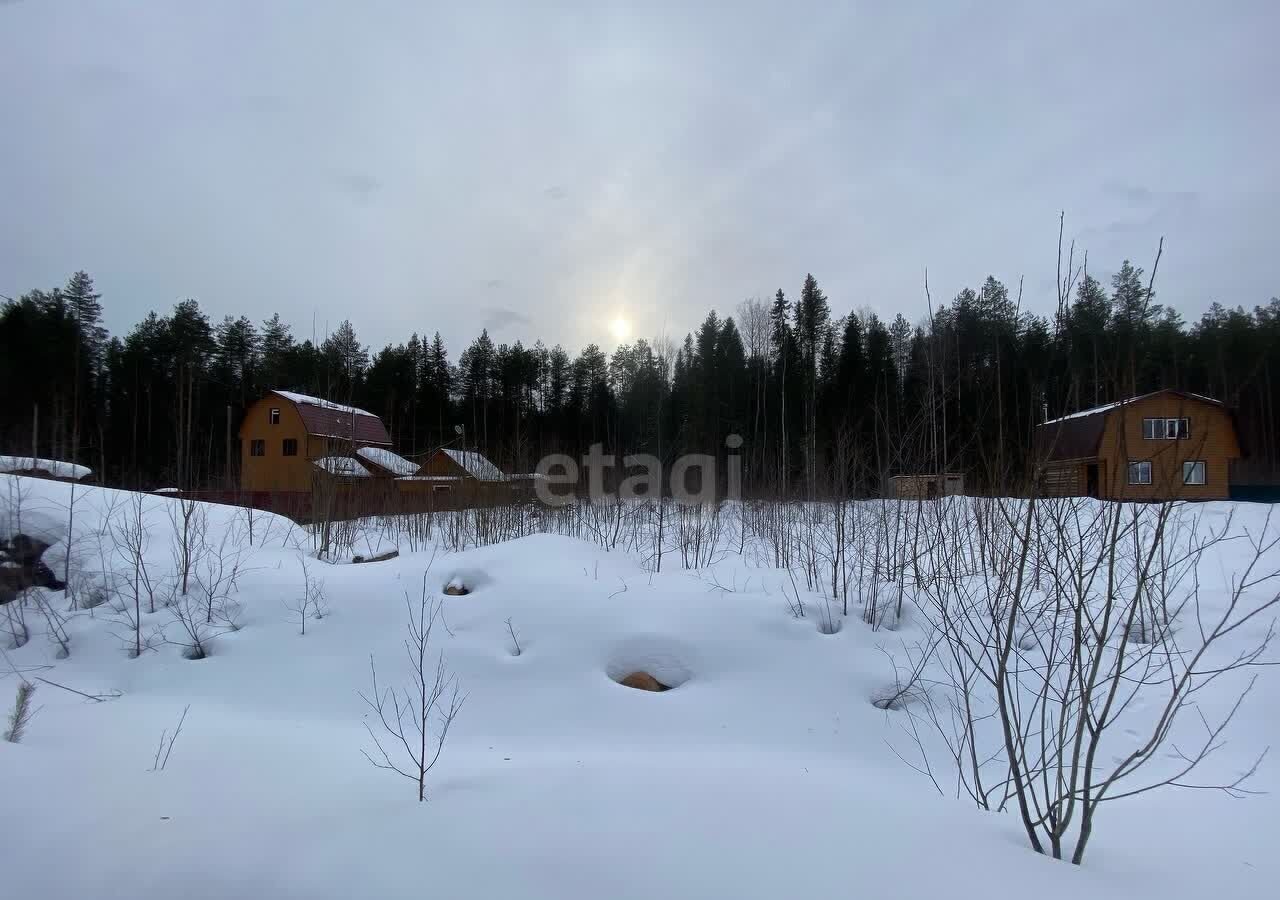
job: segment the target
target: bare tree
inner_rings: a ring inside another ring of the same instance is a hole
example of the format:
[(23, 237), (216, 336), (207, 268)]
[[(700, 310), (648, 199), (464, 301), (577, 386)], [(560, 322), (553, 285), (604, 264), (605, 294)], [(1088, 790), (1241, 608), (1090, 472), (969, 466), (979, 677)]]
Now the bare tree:
[(180, 586), (180, 594), (188, 594), (189, 580), (208, 526), (208, 513), (206, 504), (182, 495), (167, 504), (167, 511), (172, 528), (172, 552)]
[(286, 603), (287, 608), (298, 617), (301, 635), (305, 636), (308, 618), (321, 619), (327, 614), (324, 590), (324, 580), (311, 575), (307, 555), (302, 555), (300, 561), (303, 577), (303, 586), (301, 595)]
[(421, 597), (415, 605), (406, 595), (408, 635), (404, 643), (410, 666), (408, 684), (400, 689), (379, 686), (374, 656), (370, 656), (371, 688), (370, 694), (360, 693), (360, 697), (377, 717), (382, 739), (366, 721), (365, 727), (377, 750), (376, 756), (364, 750), (363, 755), (375, 767), (394, 772), (416, 783), (418, 800), (426, 801), (426, 777), (440, 757), (450, 728), (464, 702), (455, 676), (448, 672), (442, 652), (438, 654), (434, 667), (430, 664), (428, 651), (433, 628), (441, 613), (441, 603), (427, 593), (428, 572), (424, 572)]
[(161, 605), (169, 605), (174, 590), (173, 583), (161, 581), (150, 573), (146, 559), (150, 541), (150, 531), (146, 522), (144, 506), (145, 494), (137, 493), (131, 495), (124, 509), (109, 518), (107, 528), (116, 554), (129, 572), (128, 576), (112, 573), (115, 585), (123, 585), (125, 596), (112, 608), (125, 630), (124, 638), (130, 658), (138, 658), (150, 645), (150, 639), (143, 634), (145, 601), (146, 613), (155, 613), (158, 595)]
[[(1207, 686), (1263, 663), (1274, 630), (1262, 620), (1280, 605), (1279, 573), (1263, 563), (1280, 545), (1271, 512), (1259, 528), (1232, 536), (1232, 520), (1213, 528), (1182, 505), (1099, 504), (1085, 499), (975, 500), (963, 541), (974, 541), (985, 577), (974, 578), (961, 541), (936, 541), (935, 576), (920, 586), (921, 611), (937, 640), (940, 701), (925, 703), (923, 716), (943, 737), (957, 771), (957, 786), (984, 809), (1016, 808), (1033, 850), (1081, 863), (1103, 804), (1167, 786), (1216, 790), (1239, 797), (1258, 766), (1216, 778), (1198, 779), (1192, 774), (1220, 748), (1226, 730), (1253, 684), (1236, 680), (1235, 701), (1213, 718), (1196, 703)], [(1201, 588), (1201, 561), (1227, 542), (1247, 545), (1222, 592), (1212, 595)], [(1222, 646), (1227, 636), (1236, 636), (1234, 648)], [(1195, 708), (1196, 723), (1181, 714)]]

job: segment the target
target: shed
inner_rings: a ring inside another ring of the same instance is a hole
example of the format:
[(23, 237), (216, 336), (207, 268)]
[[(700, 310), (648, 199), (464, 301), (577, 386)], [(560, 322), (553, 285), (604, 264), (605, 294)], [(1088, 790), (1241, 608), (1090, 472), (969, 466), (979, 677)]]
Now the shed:
[(942, 496), (964, 495), (964, 475), (957, 473), (944, 473), (942, 474), (917, 474), (892, 476), (890, 480), (894, 497), (902, 499), (932, 499)]

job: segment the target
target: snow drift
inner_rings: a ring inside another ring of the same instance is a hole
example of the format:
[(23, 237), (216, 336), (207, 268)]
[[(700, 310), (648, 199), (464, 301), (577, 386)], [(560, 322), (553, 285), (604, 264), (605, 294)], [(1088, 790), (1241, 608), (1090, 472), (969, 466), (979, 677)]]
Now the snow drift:
[[(206, 545), (237, 541), (236, 628), (218, 631), (205, 660), (185, 660), (168, 605), (143, 614), (143, 631), (160, 634), (136, 660), (127, 656), (130, 635), (109, 604), (72, 612), (61, 592), (43, 596), (63, 617), (70, 655), (62, 660), (42, 618), (27, 612), (28, 641), (6, 650), (0, 688), (7, 707), (19, 674), (37, 680), (39, 709), (21, 744), (0, 744), (1, 865), (13, 897), (343, 897), (750, 898), (862, 896), (916, 898), (962, 892), (996, 898), (1263, 896), (1278, 878), (1271, 845), (1280, 828), (1280, 802), (1268, 795), (1237, 801), (1212, 792), (1155, 792), (1118, 805), (1101, 823), (1090, 863), (1079, 869), (1031, 853), (1013, 816), (982, 812), (939, 792), (901, 759), (913, 748), (902, 715), (872, 705), (895, 676), (885, 653), (922, 636), (909, 614), (894, 630), (874, 630), (852, 614), (834, 634), (819, 628), (824, 601), (760, 555), (726, 550), (700, 569), (648, 571), (640, 554), (546, 533), (454, 554), (402, 543), (399, 558), (356, 567), (318, 562), (305, 532), (279, 517), (200, 504)], [(421, 806), (406, 783), (368, 765), (364, 704), (371, 654), (383, 679), (403, 678), (405, 599), (417, 597), (425, 584), (433, 595), (456, 576), (481, 587), (464, 596), (442, 597), (444, 620), (433, 640), (468, 696)], [(149, 538), (144, 553), (150, 578), (172, 585), (180, 576), (174, 534), (183, 521), (183, 500), (79, 487), (72, 516), (70, 485), (18, 478), (25, 521), (38, 522), (69, 556), (77, 590), (135, 579), (118, 525), (136, 504)], [(1216, 763), (1230, 771), (1279, 738), (1277, 684), (1264, 672)], [(679, 689), (659, 694), (625, 689), (614, 679), (638, 668)], [(299, 598), (319, 588), (327, 614), (299, 628)], [(156, 745), (190, 707), (165, 768), (154, 772)], [(1266, 766), (1252, 787), (1273, 791), (1280, 779)], [(1240, 507), (1240, 527), (1260, 524), (1261, 509)], [(940, 753), (933, 758), (945, 793), (952, 793)]]

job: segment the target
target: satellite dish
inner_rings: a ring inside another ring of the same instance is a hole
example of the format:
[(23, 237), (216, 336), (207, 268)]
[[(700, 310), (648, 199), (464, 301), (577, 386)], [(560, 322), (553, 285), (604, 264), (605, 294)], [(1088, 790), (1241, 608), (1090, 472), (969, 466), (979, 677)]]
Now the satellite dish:
[(461, 436), (463, 433), (463, 425), (455, 425), (454, 428), (455, 434)]

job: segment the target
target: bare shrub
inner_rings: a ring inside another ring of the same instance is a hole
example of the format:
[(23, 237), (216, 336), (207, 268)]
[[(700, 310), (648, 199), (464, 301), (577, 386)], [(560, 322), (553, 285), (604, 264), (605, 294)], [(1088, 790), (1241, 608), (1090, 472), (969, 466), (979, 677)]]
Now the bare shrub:
[(428, 653), (433, 628), (441, 613), (441, 601), (427, 594), (427, 575), (424, 571), (421, 598), (415, 605), (406, 595), (407, 635), (404, 644), (410, 665), (408, 682), (399, 689), (379, 686), (374, 656), (370, 656), (371, 688), (370, 694), (360, 693), (360, 697), (377, 717), (382, 740), (366, 721), (365, 727), (377, 750), (376, 756), (364, 750), (363, 755), (373, 766), (393, 772), (416, 783), (418, 801), (426, 801), (426, 776), (439, 759), (450, 728), (464, 702), (455, 676), (448, 672), (443, 653), (438, 653), (434, 667), (429, 664)]
[(181, 732), (190, 707), (189, 703), (184, 709), (174, 730), (170, 732), (166, 729), (161, 734), (155, 753), (151, 771), (163, 771), (167, 766), (174, 745)]
[(216, 544), (206, 541), (207, 530), (200, 530), (194, 567), (194, 580), (197, 594), (204, 611), (206, 625), (216, 625), (224, 630), (233, 631), (239, 630), (239, 605), (234, 599), (244, 551), (243, 535), (235, 522), (224, 531)]
[(170, 641), (166, 635), (166, 641), (180, 645), (184, 658), (191, 660), (200, 660), (205, 658), (211, 653), (212, 641), (218, 631), (207, 617), (204, 605), (199, 598), (188, 595), (178, 595), (169, 608), (172, 618), (172, 624), (177, 626), (179, 637), (177, 641)]
[[(1198, 703), (1202, 690), (1226, 677), (1262, 665), (1274, 631), (1261, 620), (1280, 605), (1279, 572), (1262, 563), (1280, 547), (1280, 535), (1270, 511), (1260, 529), (1231, 537), (1232, 520), (1211, 529), (1180, 504), (1105, 504), (1075, 498), (1058, 500), (987, 500), (974, 504), (976, 538), (966, 546), (940, 549), (938, 574), (917, 595), (922, 615), (937, 636), (940, 702), (923, 704), (922, 718), (942, 736), (957, 773), (957, 788), (985, 809), (1016, 809), (1033, 850), (1081, 863), (1098, 814), (1109, 803), (1167, 786), (1213, 790), (1241, 797), (1257, 767), (1203, 779), (1191, 777), (1223, 744), (1223, 736), (1254, 681), (1238, 681), (1234, 702), (1211, 718)], [(1206, 552), (1229, 541), (1245, 545), (1217, 598), (1203, 592), (1199, 570), (1211, 568)], [(1228, 650), (1221, 644), (1232, 634), (1241, 645)], [(983, 577), (969, 577), (975, 557)], [(1112, 749), (1123, 732), (1124, 750)]]
[(50, 604), (42, 591), (34, 591), (30, 593), (34, 599), (35, 605), (45, 620), (47, 633), (50, 640), (57, 648), (55, 655), (57, 659), (64, 659), (70, 656), (70, 636), (66, 629), (66, 619)]
[(107, 525), (115, 553), (127, 574), (111, 572), (109, 576), (120, 598), (113, 610), (130, 658), (136, 658), (151, 646), (150, 636), (144, 633), (144, 612), (155, 613), (158, 599), (161, 605), (167, 605), (172, 598), (173, 588), (171, 582), (166, 590), (164, 581), (154, 577), (148, 569), (147, 554), (150, 543), (150, 534), (144, 514), (144, 493), (133, 494), (118, 515), (111, 516)]
[(171, 526), (171, 552), (180, 593), (184, 595), (188, 594), (190, 578), (204, 545), (208, 527), (208, 512), (206, 504), (189, 497), (180, 496), (166, 504), (166, 510)]
[(301, 594), (290, 601), (286, 601), (286, 607), (297, 616), (301, 635), (305, 636), (308, 619), (323, 619), (328, 613), (324, 590), (324, 580), (312, 575), (306, 556), (299, 558), (303, 577), (303, 585)]

